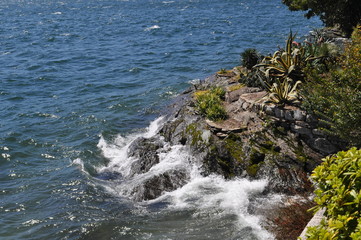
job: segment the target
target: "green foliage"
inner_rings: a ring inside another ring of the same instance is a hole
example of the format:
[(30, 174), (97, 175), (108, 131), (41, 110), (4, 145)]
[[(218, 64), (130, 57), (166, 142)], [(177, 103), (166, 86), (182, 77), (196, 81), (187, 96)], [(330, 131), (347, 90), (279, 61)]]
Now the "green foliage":
[(331, 27), (338, 25), (346, 34), (350, 35), (354, 27), (361, 23), (361, 7), (360, 0), (301, 0), (283, 0), (283, 3), (287, 5), (289, 9), (295, 11), (299, 10), (304, 11), (309, 11), (304, 15), (308, 18), (317, 15), (324, 22), (326, 26)]
[(308, 239), (314, 240), (323, 239), (360, 239), (361, 233), (361, 149), (353, 148), (349, 150), (337, 153), (337, 155), (327, 157), (323, 159), (323, 163), (316, 168), (312, 175), (313, 180), (317, 183), (315, 202), (318, 204), (316, 209), (325, 208), (325, 218), (318, 227), (308, 228)]
[(302, 89), (303, 107), (307, 110), (313, 112), (319, 116), (329, 127), (324, 129), (328, 133), (339, 137), (353, 146), (361, 147), (361, 126), (360, 122), (361, 116), (361, 29), (356, 29), (352, 37), (352, 43), (346, 47), (345, 52), (336, 65), (329, 65), (330, 72), (321, 72), (317, 69), (311, 68), (307, 70), (307, 80)]
[(210, 93), (215, 95), (221, 99), (224, 99), (225, 93), (226, 93), (224, 89), (220, 87), (214, 87), (210, 89)]
[(253, 48), (249, 48), (247, 49), (241, 53), (242, 63), (242, 65), (248, 69), (252, 69), (253, 65), (254, 66), (260, 61), (261, 57), (257, 50)]
[(341, 54), (341, 48), (332, 43), (326, 42), (325, 42), (321, 39), (323, 41), (318, 41), (314, 43), (311, 43), (307, 42), (305, 46), (304, 44), (305, 51), (307, 56), (313, 56), (309, 62), (308, 63), (308, 67), (311, 67), (323, 72), (329, 71), (328, 66), (330, 64), (335, 64), (337, 60), (337, 59)]
[(196, 106), (199, 112), (207, 118), (214, 121), (223, 120), (227, 118), (227, 114), (222, 104), (222, 100), (220, 99), (224, 98), (225, 92), (225, 90), (219, 87), (215, 87), (207, 91), (202, 91), (202, 94), (197, 93), (195, 94), (196, 98)]

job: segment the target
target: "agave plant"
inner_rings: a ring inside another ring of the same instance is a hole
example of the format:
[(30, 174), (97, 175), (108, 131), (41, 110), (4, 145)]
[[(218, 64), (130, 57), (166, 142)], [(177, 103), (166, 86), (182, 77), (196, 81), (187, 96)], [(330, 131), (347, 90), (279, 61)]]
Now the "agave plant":
[(285, 49), (277, 51), (272, 56), (268, 56), (263, 59), (261, 63), (255, 66), (261, 70), (268, 79), (279, 78), (284, 78), (282, 79), (290, 78), (295, 82), (304, 79), (303, 69), (309, 61), (313, 59), (313, 56), (306, 54), (305, 48), (299, 44), (294, 41), (297, 34), (293, 35), (291, 31), (287, 40)]
[(267, 89), (269, 93), (265, 98), (266, 102), (272, 102), (276, 104), (280, 104), (281, 105), (289, 103), (293, 103), (299, 100), (298, 92), (297, 91), (297, 86), (302, 83), (300, 82), (302, 81), (297, 81), (297, 82), (293, 84), (293, 80), (289, 78), (281, 79), (277, 78), (275, 82), (272, 85), (268, 83), (265, 83), (267, 87)]

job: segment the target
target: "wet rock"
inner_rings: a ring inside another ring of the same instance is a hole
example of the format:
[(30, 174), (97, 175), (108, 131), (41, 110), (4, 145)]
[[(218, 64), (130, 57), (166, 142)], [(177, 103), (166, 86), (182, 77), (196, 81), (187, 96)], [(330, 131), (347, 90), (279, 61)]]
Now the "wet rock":
[(310, 193), (313, 189), (312, 184), (309, 179), (307, 172), (303, 168), (296, 166), (292, 166), (292, 164), (288, 163), (283, 165), (285, 166), (280, 166), (276, 168), (272, 168), (266, 167), (260, 170), (262, 175), (268, 178), (269, 182), (267, 189), (269, 192), (273, 192), (286, 194), (290, 195), (305, 194)]
[(153, 166), (159, 162), (158, 150), (162, 147), (163, 147), (163, 143), (157, 138), (149, 138), (151, 139), (143, 138), (137, 138), (132, 144), (129, 149), (128, 153), (129, 157), (133, 157), (136, 159), (133, 163), (131, 167), (131, 172), (134, 174), (144, 173), (148, 171)]
[(133, 195), (135, 200), (140, 201), (147, 200), (151, 200), (156, 198), (160, 196), (165, 192), (169, 192), (181, 187), (186, 184), (188, 177), (186, 171), (182, 170), (171, 170), (157, 176), (153, 176), (153, 177), (147, 180), (140, 185), (133, 189)]

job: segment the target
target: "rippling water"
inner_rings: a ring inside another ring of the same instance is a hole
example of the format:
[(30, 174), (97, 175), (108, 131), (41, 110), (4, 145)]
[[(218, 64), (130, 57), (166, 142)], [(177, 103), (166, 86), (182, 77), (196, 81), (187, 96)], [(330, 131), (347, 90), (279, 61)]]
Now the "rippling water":
[[(247, 214), (248, 201), (255, 194), (263, 189), (265, 182), (251, 182), (244, 180), (225, 181), (218, 176), (202, 177), (194, 169), (191, 180), (184, 188), (166, 194), (154, 201), (138, 203), (129, 199), (120, 182), (96, 178), (103, 169), (119, 166), (119, 158), (128, 161), (124, 154), (127, 144), (139, 134), (150, 134), (146, 128), (161, 112), (162, 107), (176, 94), (187, 88), (189, 81), (205, 77), (222, 68), (228, 68), (239, 64), (239, 54), (246, 48), (255, 47), (265, 54), (274, 51), (277, 45), (283, 45), (290, 29), (302, 36), (314, 27), (321, 26), (318, 19), (305, 20), (302, 13), (289, 12), (278, 0), (185, 0), (169, 1), (147, 0), (1, 0), (0, 5), (0, 35), (1, 39), (0, 58), (0, 239), (265, 239), (270, 236), (258, 226), (259, 217)], [(188, 154), (176, 146), (163, 160), (183, 167)]]

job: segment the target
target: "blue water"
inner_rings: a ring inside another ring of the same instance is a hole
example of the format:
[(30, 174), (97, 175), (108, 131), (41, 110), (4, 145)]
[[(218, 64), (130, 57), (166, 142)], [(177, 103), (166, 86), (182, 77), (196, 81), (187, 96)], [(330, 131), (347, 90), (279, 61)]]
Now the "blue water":
[(196, 209), (170, 210), (164, 211), (161, 203), (137, 203), (115, 191), (105, 181), (101, 182), (96, 177), (98, 168), (112, 161), (97, 144), (102, 140), (115, 144), (120, 135), (125, 137), (136, 133), (140, 134), (162, 111), (172, 98), (187, 88), (190, 80), (203, 78), (223, 68), (230, 68), (240, 63), (239, 54), (247, 48), (254, 47), (266, 54), (275, 50), (278, 45), (283, 45), (290, 29), (302, 36), (315, 27), (322, 26), (318, 19), (306, 20), (301, 12), (291, 12), (278, 0), (177, 0), (171, 1), (149, 0), (1, 0), (0, 5), (0, 120), (0, 239), (257, 239), (261, 237), (250, 233), (246, 234), (234, 226), (232, 217), (222, 223), (212, 214), (195, 217)]

